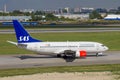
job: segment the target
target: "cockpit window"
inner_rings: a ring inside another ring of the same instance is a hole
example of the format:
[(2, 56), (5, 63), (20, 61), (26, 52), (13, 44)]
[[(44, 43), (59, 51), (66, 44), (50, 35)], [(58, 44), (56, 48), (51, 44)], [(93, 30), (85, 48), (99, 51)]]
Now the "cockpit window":
[(106, 45), (100, 45), (104, 47)]

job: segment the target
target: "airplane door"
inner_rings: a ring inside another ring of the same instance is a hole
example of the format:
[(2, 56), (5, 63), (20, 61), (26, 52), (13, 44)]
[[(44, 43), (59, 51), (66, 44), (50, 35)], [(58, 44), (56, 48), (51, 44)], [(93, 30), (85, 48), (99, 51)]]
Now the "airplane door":
[(97, 43), (96, 48), (97, 52), (99, 49), (99, 45)]
[(38, 51), (38, 45), (36, 43), (34, 46), (35, 51)]

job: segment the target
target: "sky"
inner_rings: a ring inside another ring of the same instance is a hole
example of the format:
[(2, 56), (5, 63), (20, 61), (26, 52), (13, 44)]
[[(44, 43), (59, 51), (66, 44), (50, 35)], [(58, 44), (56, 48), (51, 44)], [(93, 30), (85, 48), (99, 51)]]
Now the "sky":
[(3, 10), (3, 7), (5, 3), (7, 6), (7, 10), (9, 11), (13, 10), (28, 9), (43, 10), (55, 10), (61, 8), (69, 7), (71, 8), (82, 7), (86, 7), (101, 8), (108, 8), (106, 9), (111, 8), (118, 8), (116, 7), (120, 6), (120, 0), (0, 0), (0, 10)]

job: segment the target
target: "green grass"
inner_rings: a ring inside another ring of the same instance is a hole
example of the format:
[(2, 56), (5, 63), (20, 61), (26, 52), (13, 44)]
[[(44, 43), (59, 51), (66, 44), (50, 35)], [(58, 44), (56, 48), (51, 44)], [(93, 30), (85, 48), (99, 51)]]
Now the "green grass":
[(57, 72), (61, 73), (68, 72), (100, 72), (109, 71), (113, 73), (113, 74), (120, 75), (120, 64), (111, 64), (107, 65), (96, 65), (82, 66), (70, 66), (64, 67), (66, 66), (58, 67), (48, 67), (34, 68), (29, 68), (15, 69), (4, 69), (6, 70), (2, 69), (0, 71), (0, 77), (8, 76), (23, 75), (33, 74), (40, 73), (50, 73)]
[[(82, 32), (84, 33), (44, 33), (30, 34), (34, 37), (38, 39), (40, 39), (44, 41), (93, 41), (102, 43), (109, 47), (109, 50), (120, 50), (120, 32), (88, 32), (86, 33)], [(26, 50), (20, 49), (19, 49), (15, 46), (11, 44), (6, 42), (7, 40), (16, 41), (15, 34), (0, 34), (0, 54), (25, 54), (34, 53)]]
[[(52, 29), (53, 28), (120, 28), (120, 26), (108, 26), (100, 25), (102, 26), (98, 25), (91, 25), (85, 24), (87, 25), (82, 24), (84, 25), (80, 25), (72, 24), (74, 25), (70, 24), (66, 25), (62, 24), (64, 25), (47, 25), (33, 26), (24, 26), (24, 27), (29, 29), (33, 29), (40, 28), (38, 29), (44, 28), (42, 29), (48, 28)], [(13, 29), (13, 26), (0, 26), (0, 29)]]
[[(44, 28), (45, 29), (45, 28), (49, 28), (52, 29), (52, 28), (102, 28), (102, 26), (75, 26), (74, 24), (73, 26), (58, 26), (58, 25), (24, 26), (27, 29), (28, 28), (28, 29), (36, 29), (36, 28), (39, 28), (39, 29)], [(13, 29), (13, 26), (0, 26), (0, 29)], [(112, 27), (116, 27), (117, 28), (118, 26), (112, 26)], [(103, 27), (105, 27), (103, 26)], [(74, 26), (74, 27), (73, 26)], [(110, 26), (109, 26), (110, 27)], [(119, 27), (120, 27), (120, 26)]]

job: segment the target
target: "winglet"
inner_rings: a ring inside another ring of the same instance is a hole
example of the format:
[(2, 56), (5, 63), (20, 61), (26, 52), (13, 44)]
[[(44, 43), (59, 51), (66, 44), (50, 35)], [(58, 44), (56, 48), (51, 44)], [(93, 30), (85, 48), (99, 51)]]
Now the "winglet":
[(43, 42), (40, 40), (38, 40), (31, 37), (30, 35), (24, 28), (18, 20), (13, 20), (14, 29), (15, 29), (16, 36), (18, 43), (24, 43), (37, 42)]

